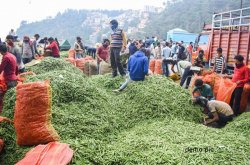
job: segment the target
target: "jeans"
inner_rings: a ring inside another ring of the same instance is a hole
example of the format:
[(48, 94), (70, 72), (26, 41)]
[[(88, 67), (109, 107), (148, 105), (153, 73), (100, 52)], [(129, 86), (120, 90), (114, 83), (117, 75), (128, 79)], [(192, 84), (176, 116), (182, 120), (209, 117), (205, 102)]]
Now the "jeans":
[(168, 64), (170, 64), (170, 62), (164, 59), (162, 62), (163, 76), (164, 74), (167, 78), (169, 75), (169, 71)]
[(194, 73), (192, 70), (189, 69), (192, 67), (187, 67), (184, 71), (184, 72), (181, 78), (180, 86), (184, 86), (183, 85), (187, 79), (186, 86), (185, 88), (187, 89), (188, 88), (191, 81), (191, 79)]
[(76, 53), (75, 58), (78, 59), (82, 58), (81, 54), (80, 53)]
[(24, 64), (28, 63), (32, 61), (32, 57), (30, 58), (23, 58), (23, 62)]
[(225, 126), (228, 122), (233, 120), (233, 117), (234, 115), (227, 116), (223, 114), (218, 114), (219, 118), (219, 121), (217, 121), (218, 125), (221, 127)]
[(235, 89), (231, 97), (230, 103), (230, 107), (231, 106), (233, 110), (235, 115), (239, 115), (240, 113), (240, 108), (241, 96), (243, 91), (243, 87), (239, 87), (235, 88)]
[(129, 75), (128, 77), (124, 83), (120, 86), (119, 90), (121, 91), (125, 89), (128, 85), (130, 83), (134, 81), (132, 80), (131, 79)]
[(113, 76), (117, 76), (117, 68), (118, 68), (120, 75), (125, 75), (125, 73), (120, 60), (120, 56), (121, 48), (110, 48), (110, 58), (112, 70), (112, 74)]

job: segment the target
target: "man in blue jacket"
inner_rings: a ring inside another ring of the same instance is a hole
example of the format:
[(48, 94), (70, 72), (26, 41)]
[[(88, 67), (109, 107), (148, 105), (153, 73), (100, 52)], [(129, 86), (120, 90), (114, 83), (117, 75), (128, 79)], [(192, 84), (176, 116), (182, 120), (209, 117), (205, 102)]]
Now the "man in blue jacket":
[(137, 51), (132, 55), (130, 57), (128, 63), (128, 68), (129, 76), (124, 84), (118, 89), (114, 90), (114, 92), (119, 92), (126, 88), (128, 84), (134, 81), (144, 81), (145, 77), (148, 73), (148, 59), (145, 55), (145, 53), (142, 48), (143, 46), (143, 44), (136, 40), (135, 45), (137, 47), (138, 51)]

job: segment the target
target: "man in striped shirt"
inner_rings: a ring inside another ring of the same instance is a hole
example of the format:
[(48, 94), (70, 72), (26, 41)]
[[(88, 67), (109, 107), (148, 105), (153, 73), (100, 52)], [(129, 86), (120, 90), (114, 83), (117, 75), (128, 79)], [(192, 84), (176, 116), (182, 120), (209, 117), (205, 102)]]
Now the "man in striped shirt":
[(222, 54), (222, 48), (219, 47), (217, 50), (217, 57), (215, 57), (214, 65), (213, 70), (213, 72), (215, 72), (219, 74), (223, 74), (226, 68), (225, 67), (225, 58)]
[(117, 67), (121, 76), (125, 76), (126, 74), (122, 66), (120, 59), (120, 52), (124, 52), (125, 51), (127, 42), (126, 43), (126, 38), (125, 34), (123, 30), (118, 28), (118, 24), (117, 20), (112, 20), (111, 22), (110, 20), (110, 25), (113, 32), (111, 34), (110, 52), (110, 58), (112, 70), (112, 77), (116, 77), (117, 75)]

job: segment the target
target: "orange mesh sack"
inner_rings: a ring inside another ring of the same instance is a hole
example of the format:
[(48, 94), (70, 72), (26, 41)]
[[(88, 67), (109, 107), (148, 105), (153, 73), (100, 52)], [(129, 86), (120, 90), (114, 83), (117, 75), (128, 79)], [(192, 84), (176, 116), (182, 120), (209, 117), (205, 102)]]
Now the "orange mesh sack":
[(162, 75), (163, 74), (162, 67), (162, 61), (163, 60), (159, 59), (155, 61), (155, 67), (154, 74), (157, 74)]
[(155, 70), (155, 59), (151, 59), (149, 63), (149, 68), (152, 72), (153, 74)]
[(79, 59), (76, 59), (75, 61), (76, 67), (83, 71), (84, 71), (85, 64), (86, 60), (83, 58)]
[(242, 97), (241, 95), (240, 110), (241, 112), (245, 112), (245, 111), (247, 107), (249, 94), (250, 94), (250, 84), (245, 84), (243, 90)]
[(31, 145), (44, 144), (50, 142), (59, 140), (59, 136), (53, 127), (51, 123), (51, 88), (48, 81), (43, 82), (34, 82), (18, 85), (16, 88), (16, 99), (14, 119), (14, 126), (16, 131), (17, 145)]
[(217, 74), (214, 78), (214, 83), (212, 89), (213, 87), (213, 92), (216, 99), (217, 97), (217, 95), (219, 91), (218, 92), (220, 85), (221, 81), (223, 81), (223, 78), (218, 75)]
[(70, 49), (68, 53), (68, 58), (73, 58), (74, 60), (75, 56), (75, 50), (74, 49)]
[(73, 58), (64, 58), (64, 60), (69, 62), (73, 65), (75, 66), (76, 64), (75, 63), (75, 59)]
[(217, 95), (216, 100), (223, 101), (227, 103), (228, 104), (230, 104), (230, 102), (232, 94), (235, 89), (237, 85), (238, 84), (234, 83), (229, 79), (221, 79)]

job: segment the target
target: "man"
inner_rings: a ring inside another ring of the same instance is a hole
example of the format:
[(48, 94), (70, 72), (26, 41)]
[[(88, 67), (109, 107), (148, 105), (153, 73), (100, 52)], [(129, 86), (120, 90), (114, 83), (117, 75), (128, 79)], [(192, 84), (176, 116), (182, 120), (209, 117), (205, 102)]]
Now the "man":
[(145, 77), (148, 73), (148, 59), (145, 55), (142, 48), (143, 44), (138, 41), (135, 43), (138, 50), (138, 51), (131, 56), (130, 57), (128, 61), (128, 67), (129, 77), (126, 81), (119, 89), (113, 91), (115, 92), (119, 92), (126, 88), (128, 84), (134, 81), (144, 81)]
[(214, 98), (214, 97), (212, 89), (210, 85), (206, 84), (204, 84), (202, 79), (197, 79), (195, 82), (195, 86), (193, 91), (193, 95), (194, 97), (197, 96), (202, 96), (209, 100), (215, 99)]
[[(3, 71), (3, 77), (5, 82), (0, 82), (6, 84), (7, 88), (8, 89), (9, 89), (16, 86), (17, 84), (17, 75), (16, 77), (18, 70), (17, 65), (16, 58), (15, 56), (8, 52), (7, 51), (7, 46), (4, 44), (0, 44), (0, 54), (3, 56), (2, 61), (0, 67), (0, 73), (1, 75)], [(2, 112), (3, 104), (3, 98), (6, 90), (5, 88), (1, 88), (0, 91), (0, 113)]]
[(154, 49), (154, 54), (155, 52), (154, 57), (156, 59), (161, 59), (161, 52), (162, 54), (161, 45), (159, 41), (158, 43), (157, 41), (156, 46)]
[(6, 38), (7, 47), (8, 51), (9, 52), (15, 56), (16, 58), (18, 68), (18, 72), (21, 73), (23, 73), (25, 71), (25, 67), (23, 63), (21, 50), (21, 46), (20, 48), (15, 42), (14, 44), (14, 40), (13, 36), (9, 35)]
[(190, 42), (188, 48), (187, 46), (187, 51), (189, 55), (188, 60), (189, 61), (191, 61), (192, 57), (193, 47), (193, 42)]
[(52, 53), (51, 51), (53, 57), (55, 58), (59, 58), (60, 57), (59, 50), (57, 43), (51, 36), (48, 40), (50, 44), (49, 46), (45, 47), (45, 50), (51, 49)]
[(193, 101), (198, 104), (202, 107), (204, 108), (204, 112), (207, 116), (208, 117), (204, 118), (204, 125), (209, 125), (215, 122), (218, 124), (218, 127), (222, 127), (226, 125), (228, 122), (233, 120), (234, 116), (233, 110), (231, 108), (227, 103), (221, 101), (213, 100), (209, 101), (205, 98), (201, 96), (199, 97), (193, 98)]
[(162, 54), (163, 58), (162, 65), (163, 73), (167, 78), (169, 75), (169, 73), (168, 64), (172, 63), (170, 62), (172, 61), (167, 59), (171, 57), (171, 48), (169, 46), (169, 42), (166, 42), (163, 49), (162, 50)]
[(244, 57), (240, 55), (236, 55), (234, 59), (235, 59), (235, 65), (234, 72), (233, 76), (226, 76), (224, 77), (232, 78), (232, 82), (235, 82), (237, 85), (232, 95), (231, 99), (230, 104), (234, 111), (235, 116), (240, 114), (240, 107), (241, 97), (243, 90), (244, 85), (249, 81), (249, 72), (247, 66), (243, 63), (244, 59)]
[(84, 47), (81, 40), (81, 37), (77, 36), (79, 37), (76, 37), (76, 41), (77, 40), (74, 45), (74, 49), (76, 53), (75, 58), (78, 59), (82, 58), (83, 56), (84, 51)]
[(100, 62), (103, 61), (107, 62), (108, 64), (109, 60), (108, 62), (109, 56), (109, 49), (110, 41), (108, 39), (104, 39), (102, 46), (100, 46), (97, 50), (97, 70), (98, 74), (100, 73), (99, 68), (100, 70)]
[(137, 50), (136, 44), (135, 46), (136, 41), (133, 41), (129, 46), (129, 54), (130, 56), (134, 54)]
[(39, 34), (35, 34), (34, 37), (34, 39), (32, 43), (33, 45), (35, 55), (36, 54), (40, 56), (41, 54), (38, 52), (37, 47), (37, 43), (40, 37), (40, 35)]
[(28, 36), (24, 36), (23, 40), (22, 49), (22, 53), (23, 63), (25, 64), (31, 62), (34, 57), (34, 50), (33, 43), (31, 42), (29, 37)]
[(126, 38), (125, 34), (123, 30), (118, 28), (118, 24), (117, 20), (112, 20), (111, 22), (110, 20), (110, 25), (113, 32), (111, 34), (110, 54), (110, 58), (112, 70), (112, 77), (116, 77), (117, 75), (117, 67), (119, 71), (119, 72), (121, 76), (125, 76), (126, 74), (122, 66), (120, 59), (120, 52), (124, 52), (126, 48)]
[[(181, 79), (180, 86), (184, 86), (183, 85), (185, 82), (187, 80), (185, 88), (188, 89), (189, 85), (191, 81), (191, 77), (194, 75), (194, 71), (191, 70), (191, 65), (189, 66), (185, 65), (187, 66), (184, 70), (184, 72)], [(199, 51), (199, 55), (195, 58), (193, 66), (200, 67), (202, 69), (204, 67), (203, 64), (203, 60), (204, 52), (205, 51), (201, 50)], [(184, 61), (180, 61), (182, 62), (179, 62), (180, 67), (183, 68), (181, 65)]]
[(184, 46), (183, 45), (183, 41), (182, 41), (178, 43), (178, 48), (177, 57), (177, 61), (184, 60), (187, 58), (185, 51), (186, 50)]
[(226, 68), (225, 67), (225, 58), (222, 54), (222, 48), (219, 47), (217, 50), (217, 56), (215, 58), (213, 70), (213, 72), (215, 72), (219, 74), (223, 74)]

